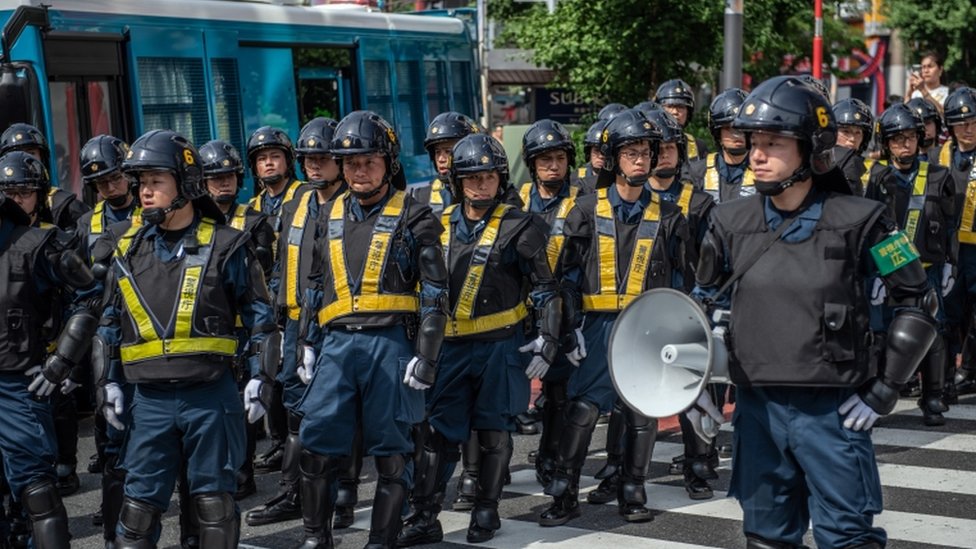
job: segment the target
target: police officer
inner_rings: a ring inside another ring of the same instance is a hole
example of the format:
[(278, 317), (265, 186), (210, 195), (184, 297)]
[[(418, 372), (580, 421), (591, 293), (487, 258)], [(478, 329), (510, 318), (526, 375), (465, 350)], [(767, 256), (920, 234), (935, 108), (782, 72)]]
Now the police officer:
[[(879, 417), (891, 412), (898, 398), (898, 390), (913, 373), (936, 334), (933, 316), (937, 303), (911, 243), (886, 216), (881, 203), (850, 196), (843, 176), (826, 161), (835, 142), (836, 125), (829, 102), (794, 77), (777, 77), (760, 84), (746, 100), (732, 126), (750, 135), (750, 164), (756, 172), (757, 197), (720, 204), (713, 211), (697, 271), (698, 286), (716, 303), (727, 305), (725, 289), (735, 284), (731, 297), (730, 375), (737, 388), (731, 492), (741, 503), (747, 547), (759, 549), (803, 546), (803, 536), (812, 519), (816, 544), (821, 547), (881, 548), (885, 543), (885, 532), (871, 523), (882, 506), (880, 483), (869, 430)], [(874, 272), (881, 275), (897, 308), (887, 337), (885, 370), (876, 376), (870, 367), (871, 342), (868, 334), (866, 279)]]
[(959, 243), (960, 278), (958, 291), (966, 294), (952, 295), (947, 301), (946, 314), (949, 325), (969, 325), (963, 348), (963, 359), (960, 370), (954, 376), (955, 387), (960, 393), (972, 391), (976, 385), (976, 314), (976, 310), (971, 306), (976, 290), (976, 212), (976, 132), (976, 90), (963, 86), (951, 93), (944, 103), (944, 114), (951, 140), (944, 143), (939, 152), (937, 163), (950, 169), (953, 175), (957, 192), (956, 212), (959, 217), (958, 239)]
[(585, 164), (579, 167), (576, 177), (577, 183), (583, 193), (589, 193), (595, 191), (598, 174), (603, 165), (603, 159), (599, 152), (599, 142), (601, 133), (606, 121), (601, 120), (596, 120), (587, 130), (583, 139)]
[(714, 198), (716, 202), (722, 202), (754, 194), (754, 173), (750, 170), (748, 160), (748, 143), (743, 133), (732, 128), (731, 124), (738, 112), (745, 98), (745, 93), (737, 88), (731, 88), (717, 95), (709, 107), (708, 126), (719, 152), (705, 154), (704, 159), (696, 160), (689, 154), (690, 164), (688, 172), (689, 177)]
[[(33, 527), (33, 548), (66, 548), (70, 546), (67, 515), (57, 488), (55, 467), (56, 445), (50, 398), (55, 391), (70, 391), (73, 384), (68, 381), (69, 372), (82, 363), (99, 320), (91, 311), (97, 309), (99, 302), (80, 302), (72, 307), (73, 313), (61, 326), (59, 309), (68, 304), (73, 290), (89, 287), (94, 281), (92, 272), (75, 250), (77, 245), (69, 235), (55, 228), (31, 228), (29, 219), (17, 204), (0, 194), (0, 271), (4, 277), (0, 296), (0, 400), (6, 427), (0, 431), (0, 446), (6, 478), (13, 500), (26, 511)], [(12, 151), (0, 157), (0, 183), (39, 186), (49, 185), (47, 170), (39, 160), (22, 151)], [(48, 356), (48, 342), (57, 339), (56, 350)]]
[[(78, 221), (82, 215), (91, 209), (84, 203), (80, 201), (73, 193), (60, 188), (53, 187), (48, 183), (44, 196), (38, 201), (37, 207), (42, 221), (52, 223), (63, 230), (72, 231), (76, 228)], [(0, 155), (16, 150), (26, 152), (38, 159), (50, 170), (50, 150), (45, 137), (37, 128), (29, 124), (21, 123), (16, 123), (7, 128), (0, 137)]]
[(283, 229), (279, 239), (273, 286), (279, 288), (275, 303), (280, 323), (284, 323), (283, 335), (286, 351), (282, 358), (282, 367), (278, 377), (283, 389), (283, 403), (288, 413), (288, 433), (282, 455), (280, 490), (264, 504), (248, 512), (245, 519), (249, 525), (254, 526), (301, 518), (301, 500), (299, 460), (301, 455), (299, 432), (301, 417), (298, 408), (310, 376), (300, 364), (297, 350), (300, 327), (299, 317), (313, 264), (312, 253), (300, 253), (301, 250), (312, 250), (321, 235), (317, 221), (321, 207), (347, 190), (337, 162), (330, 152), (337, 121), (318, 116), (303, 127), (296, 148), (297, 158), (309, 187), (283, 206), (281, 216)]
[[(908, 105), (900, 103), (891, 106), (880, 117), (878, 123), (878, 137), (884, 159), (882, 163), (890, 165), (884, 170), (873, 170), (864, 196), (886, 204), (888, 217), (894, 220), (918, 251), (931, 286), (937, 289), (941, 304), (941, 296), (947, 295), (954, 284), (958, 253), (955, 211), (955, 186), (949, 170), (918, 159), (919, 144), (925, 136), (923, 122)], [(925, 425), (936, 426), (946, 423), (942, 413), (948, 409), (943, 401), (943, 389), (947, 359), (945, 342), (943, 337), (944, 313), (940, 311), (936, 316), (940, 333), (936, 338), (920, 367), (922, 395), (918, 402)], [(872, 305), (883, 300), (873, 292)], [(886, 317), (890, 317), (890, 311), (884, 311)], [(883, 317), (883, 332), (887, 323)], [(874, 285), (881, 288), (880, 281)]]
[(409, 484), (408, 456), (412, 453), (411, 426), (423, 419), (423, 390), (433, 384), (444, 330), (447, 274), (437, 239), (442, 229), (428, 207), (408, 196), (399, 157), (400, 143), (391, 125), (371, 111), (353, 111), (335, 129), (330, 149), (339, 162), (349, 191), (325, 205), (320, 216), (323, 232), (317, 243), (311, 278), (318, 283), (310, 288), (303, 310), (303, 366), (312, 378), (300, 405), (301, 483), (306, 548), (333, 547), (332, 530), (333, 495), (337, 459), (352, 454), (357, 425), (362, 424), (364, 453), (375, 457), (379, 477), (373, 502), (368, 548), (393, 547), (400, 528), (400, 512)]
[(835, 147), (835, 162), (843, 172), (851, 188), (851, 194), (863, 197), (865, 188), (870, 177), (874, 160), (863, 156), (873, 136), (874, 124), (874, 118), (869, 107), (863, 102), (855, 98), (848, 98), (835, 103), (832, 110), (838, 126), (837, 137), (837, 143)]
[[(532, 124), (523, 136), (522, 156), (531, 176), (531, 181), (522, 184), (519, 191), (524, 211), (536, 214), (544, 220), (550, 228), (546, 253), (550, 268), (557, 280), (562, 276), (560, 263), (565, 241), (563, 227), (580, 191), (572, 182), (570, 171), (575, 162), (575, 145), (569, 132), (559, 122), (543, 119)], [(535, 460), (536, 478), (543, 487), (548, 486), (554, 468), (562, 425), (563, 409), (566, 402), (566, 385), (574, 366), (561, 352), (543, 378), (542, 392), (544, 399), (542, 418), (543, 430)], [(578, 296), (563, 295), (563, 323), (568, 326), (577, 324), (578, 311), (572, 308), (579, 303)], [(575, 349), (576, 334), (570, 334), (561, 343), (565, 353)]]
[[(224, 217), (204, 187), (202, 161), (197, 151), (185, 138), (171, 131), (153, 130), (133, 142), (122, 171), (139, 181), (142, 223), (124, 222), (115, 225), (95, 244), (94, 261), (109, 268), (112, 298), (98, 333), (110, 356), (107, 372), (97, 372), (103, 413), (110, 424), (121, 430), (127, 426), (118, 419), (126, 410), (121, 384), (134, 384), (124, 464), (127, 471), (116, 548), (154, 547), (160, 532), (160, 514), (167, 509), (180, 468), (184, 466), (199, 526), (200, 547), (237, 547), (240, 520), (233, 500), (237, 471), (244, 458), (244, 412), (252, 424), (264, 415), (279, 361), (280, 340), (261, 268), (252, 251), (250, 235), (223, 226)], [(242, 408), (232, 367), (239, 345), (234, 322), (238, 315), (249, 333), (247, 366), (250, 374)]]
[[(582, 298), (582, 324), (578, 344), (586, 347), (586, 355), (570, 377), (555, 473), (545, 492), (555, 500), (540, 516), (539, 523), (544, 526), (561, 525), (580, 515), (578, 496), (579, 476), (599, 413), (609, 411), (617, 398), (606, 363), (609, 334), (620, 311), (647, 288), (681, 286), (689, 237), (686, 222), (677, 205), (664, 201), (647, 187), (648, 178), (656, 163), (661, 132), (638, 111), (628, 110), (617, 115), (603, 130), (600, 147), (605, 160), (596, 194), (579, 197), (565, 224), (566, 245), (563, 284), (577, 289)], [(618, 511), (628, 523), (652, 520), (651, 511), (643, 506), (646, 501), (644, 482), (657, 431), (657, 421), (640, 415), (628, 407), (624, 409), (625, 438), (621, 476), (617, 489)]]
[(920, 143), (920, 149), (919, 156), (920, 160), (931, 162), (936, 162), (939, 151), (939, 139), (943, 131), (943, 126), (942, 117), (936, 105), (930, 100), (917, 97), (908, 101), (906, 104), (910, 108), (923, 120), (925, 128), (925, 134), (923, 139)]
[[(515, 429), (515, 416), (526, 409), (529, 398), (529, 378), (543, 378), (558, 352), (562, 306), (546, 255), (547, 232), (543, 221), (503, 202), (508, 175), (507, 157), (500, 143), (489, 135), (471, 134), (458, 142), (453, 151), (451, 180), (457, 203), (443, 212), (442, 222), (446, 230), (442, 237), (450, 279), (449, 316), (438, 375), (427, 403), (430, 430), (417, 476), (424, 480), (415, 487), (412, 501), (415, 512), (406, 518), (398, 543), (401, 547), (440, 542), (444, 534), (438, 518), (446, 486), (458, 459), (458, 445), (467, 439), (471, 430), (476, 430), (481, 453), (476, 496), (467, 533), (469, 543), (480, 543), (492, 539), (500, 524), (498, 508), (512, 447), (510, 432)], [(523, 287), (531, 288), (529, 294), (539, 320), (537, 338), (523, 347), (523, 321), (528, 315)], [(533, 354), (528, 367), (520, 351)]]
[(468, 134), (481, 132), (478, 124), (468, 116), (454, 111), (449, 111), (437, 115), (428, 126), (424, 143), (424, 147), (427, 151), (433, 165), (437, 172), (437, 176), (431, 181), (429, 185), (417, 188), (413, 193), (416, 199), (422, 203), (429, 205), (436, 216), (440, 215), (444, 208), (452, 202), (451, 192), (448, 178), (451, 161), (451, 152), (456, 142)]
[[(684, 81), (680, 79), (673, 79), (665, 82), (657, 88), (654, 99), (662, 108), (674, 117), (683, 128), (687, 128), (694, 115), (695, 109), (695, 97), (693, 89)], [(705, 158), (708, 150), (706, 146), (689, 133), (685, 133), (687, 148), (687, 156), (689, 160), (699, 160)]]

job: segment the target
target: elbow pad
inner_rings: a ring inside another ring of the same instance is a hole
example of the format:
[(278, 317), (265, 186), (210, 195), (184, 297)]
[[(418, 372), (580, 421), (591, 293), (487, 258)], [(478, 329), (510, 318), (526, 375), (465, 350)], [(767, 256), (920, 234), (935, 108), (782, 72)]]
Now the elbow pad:
[(444, 337), (447, 320), (447, 316), (441, 313), (427, 314), (422, 318), (419, 326), (416, 347), (416, 354), (422, 358), (432, 366), (436, 365)]
[(61, 251), (57, 260), (53, 263), (56, 274), (61, 281), (68, 285), (73, 289), (81, 289), (90, 287), (95, 282), (95, 276), (91, 269), (81, 256), (71, 249)]
[(925, 357), (937, 334), (936, 325), (931, 316), (917, 311), (909, 310), (902, 310), (894, 318), (889, 328), (886, 340), (885, 359), (885, 371), (880, 374), (884, 382), (899, 389), (911, 378), (921, 361)]
[(539, 313), (540, 322), (539, 330), (544, 342), (540, 353), (543, 359), (550, 364), (554, 362), (559, 350), (559, 339), (561, 334), (563, 310), (563, 298), (557, 294), (557, 295), (548, 300)]
[(258, 358), (260, 366), (259, 375), (264, 377), (269, 381), (274, 380), (278, 374), (282, 360), (281, 350), (282, 340), (281, 332), (276, 329), (268, 332), (261, 343), (251, 348), (251, 355)]
[(697, 284), (703, 287), (719, 286), (724, 270), (724, 264), (723, 255), (719, 246), (710, 233), (706, 233), (700, 248), (698, 264), (695, 273)]
[(429, 245), (425, 245), (420, 249), (419, 256), (419, 268), (421, 276), (424, 280), (434, 283), (439, 286), (446, 286), (448, 277), (447, 267), (443, 257), (443, 252), (439, 246)]

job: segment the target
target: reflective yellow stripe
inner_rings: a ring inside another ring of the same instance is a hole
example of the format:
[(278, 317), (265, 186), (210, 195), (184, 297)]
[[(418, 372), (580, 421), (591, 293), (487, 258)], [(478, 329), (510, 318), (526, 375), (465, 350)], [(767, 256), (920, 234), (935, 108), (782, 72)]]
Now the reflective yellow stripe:
[(967, 184), (964, 209), (962, 215), (960, 227), (958, 234), (958, 239), (960, 243), (972, 245), (976, 245), (976, 227), (974, 227), (974, 221), (976, 217), (976, 180), (970, 180)]
[(47, 195), (47, 202), (48, 208), (53, 210), (54, 205), (53, 204), (53, 199), (57, 191), (57, 187), (52, 187), (49, 191)]
[(97, 202), (94, 208), (90, 224), (90, 234), (101, 234), (104, 230), (104, 223), (103, 216), (105, 200)]
[[(505, 204), (501, 204), (496, 207), (484, 228), (475, 249), (476, 253), (472, 254), (465, 279), (463, 283), (452, 315), (452, 319), (467, 320), (472, 318), (474, 305), (483, 278), (484, 270), (490, 251), (497, 238), (502, 218), (512, 206)], [(450, 217), (455, 208), (451, 207), (445, 210), (442, 216), (442, 224), (446, 229), (441, 236), (445, 257), (449, 257), (450, 249)], [(484, 253), (477, 253), (479, 249)]]
[[(334, 288), (337, 299), (320, 310), (318, 316), (319, 325), (324, 326), (336, 318), (359, 312), (417, 312), (419, 308), (419, 299), (414, 295), (379, 294), (380, 280), (389, 250), (391, 237), (403, 211), (405, 192), (397, 190), (388, 200), (374, 226), (370, 244), (364, 261), (360, 294), (352, 297), (350, 288), (342, 238), (329, 238), (330, 262)], [(331, 222), (342, 223), (345, 216), (345, 201), (351, 195), (347, 193), (335, 200), (329, 218)]]
[(606, 188), (598, 189), (598, 197), (596, 208), (599, 256), (599, 270), (600, 289), (599, 294), (583, 295), (583, 311), (619, 311), (634, 298), (642, 293), (660, 217), (660, 200), (655, 193), (651, 193), (651, 201), (645, 209), (637, 234), (650, 235), (635, 240), (631, 255), (631, 259), (624, 285), (625, 290), (622, 295), (618, 295), (616, 280), (616, 235), (599, 229), (601, 225), (609, 228), (614, 226), (614, 218)]
[[(317, 200), (316, 193), (310, 193), (299, 204), (292, 219), (287, 240), (285, 270), (285, 291), (287, 315), (290, 320), (298, 321), (300, 316), (300, 307), (298, 291), (299, 263), (300, 248), (308, 218), (309, 205), (311, 200)], [(337, 202), (341, 201), (343, 197), (338, 197)]]
[(240, 230), (244, 230), (246, 218), (246, 213), (249, 209), (249, 205), (237, 204), (231, 216), (229, 225), (235, 229)]
[(445, 337), (460, 337), (473, 334), (484, 333), (515, 325), (524, 319), (529, 314), (525, 304), (521, 302), (513, 308), (471, 319), (449, 319), (445, 329)]
[[(716, 163), (717, 153), (709, 153), (706, 158), (705, 184), (704, 189), (712, 194), (717, 201), (720, 199), (720, 183), (718, 171), (716, 167)], [(755, 176), (753, 170), (747, 166), (743, 175), (743, 180), (740, 186), (740, 196), (742, 196), (741, 189), (754, 187), (755, 183)]]
[(949, 168), (952, 166), (951, 161), (951, 141), (946, 141), (941, 148), (939, 156), (939, 161), (942, 166)]
[(163, 340), (155, 340), (133, 345), (123, 346), (120, 350), (121, 359), (123, 363), (128, 363), (165, 356), (180, 355), (215, 354), (229, 356), (235, 356), (238, 344), (237, 340), (233, 338), (207, 337), (191, 337), (189, 338), (178, 338)]
[(683, 186), (677, 203), (680, 208), (683, 215), (687, 217), (689, 213), (691, 200), (693, 193), (693, 189), (692, 185), (687, 184)]
[(871, 170), (876, 160), (869, 158), (865, 158), (863, 164), (864, 162), (865, 171), (861, 177), (861, 185), (866, 188), (869, 182), (871, 174)]
[(928, 162), (920, 162), (919, 169), (914, 182), (913, 197), (910, 201), (908, 211), (906, 212), (905, 231), (910, 242), (914, 243), (919, 220), (924, 204), (924, 197), (927, 184), (928, 170)]
[(692, 134), (686, 132), (685, 135), (687, 147), (687, 158), (694, 158), (698, 157), (699, 153), (697, 147), (697, 142), (695, 138)]
[(755, 176), (754, 172), (751, 168), (747, 166), (744, 173), (743, 177), (743, 181), (740, 187), (740, 197), (741, 195), (741, 189), (746, 188), (755, 187)]
[(581, 166), (578, 170), (578, 178), (582, 179), (586, 177), (587, 170), (586, 166)]
[(286, 191), (282, 204), (289, 201), (293, 199), (295, 195), (302, 186), (302, 182), (294, 179)]
[(565, 221), (570, 211), (575, 204), (575, 199), (578, 193), (578, 188), (570, 186), (570, 195), (562, 200), (551, 228), (549, 238), (547, 244), (547, 259), (551, 270), (555, 273), (557, 264), (562, 251), (565, 240), (564, 229)]
[(519, 190), (519, 196), (523, 204), (522, 211), (528, 212), (530, 208), (532, 182), (527, 182), (522, 184)]
[(135, 320), (137, 329), (142, 340), (152, 340), (156, 338), (156, 332), (149, 315), (142, 303), (130, 278), (128, 276), (119, 278), (118, 283), (123, 296), (124, 301), (131, 317)]
[[(268, 195), (267, 187), (250, 200), (248, 204), (251, 207), (263, 213), (270, 213), (265, 211), (263, 207)], [(294, 179), (288, 186), (284, 192), (284, 197), (280, 204), (282, 205), (291, 200), (302, 185), (302, 182)]]
[[(443, 210), (444, 203), (443, 202), (443, 198), (441, 193), (444, 188), (443, 182), (437, 177), (431, 184), (430, 206), (437, 206), (436, 210), (438, 211)], [(433, 211), (436, 208), (432, 208)]]

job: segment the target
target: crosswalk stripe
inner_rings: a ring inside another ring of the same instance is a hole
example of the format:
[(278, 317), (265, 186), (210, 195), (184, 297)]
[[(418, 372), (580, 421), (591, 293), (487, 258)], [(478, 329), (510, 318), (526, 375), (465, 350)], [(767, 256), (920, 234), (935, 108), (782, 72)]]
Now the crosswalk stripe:
[(962, 434), (956, 434), (934, 431), (924, 431), (904, 429), (882, 428), (873, 429), (872, 438), (875, 445), (880, 445), (971, 453), (976, 453), (976, 435)]

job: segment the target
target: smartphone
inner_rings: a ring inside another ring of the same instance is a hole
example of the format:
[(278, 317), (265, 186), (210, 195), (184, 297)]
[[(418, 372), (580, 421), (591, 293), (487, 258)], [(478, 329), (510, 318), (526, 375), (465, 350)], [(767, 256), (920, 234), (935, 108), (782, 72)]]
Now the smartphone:
[(921, 73), (921, 65), (919, 64), (916, 64), (912, 65), (911, 70), (912, 72), (920, 75)]

